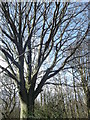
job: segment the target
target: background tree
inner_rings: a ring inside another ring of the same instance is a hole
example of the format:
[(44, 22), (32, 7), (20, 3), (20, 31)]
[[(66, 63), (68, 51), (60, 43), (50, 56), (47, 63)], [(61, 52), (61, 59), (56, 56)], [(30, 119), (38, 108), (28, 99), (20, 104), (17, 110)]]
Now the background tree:
[[(7, 119), (12, 118), (12, 116), (13, 113), (15, 109), (18, 105), (19, 104), (17, 94), (17, 90), (15, 85), (12, 80), (7, 77), (8, 76), (2, 75), (4, 76), (0, 77), (1, 81), (0, 80), (1, 88), (1, 94), (0, 99), (2, 100), (1, 104), (2, 108), (1, 114), (2, 112), (2, 117), (5, 118), (9, 118)], [(13, 117), (17, 118), (16, 117), (18, 116), (14, 116), (13, 114)]]
[[(19, 2), (17, 3), (13, 3), (1, 2), (0, 7), (0, 18), (1, 16), (0, 27), (1, 31), (0, 36), (0, 48), (1, 52), (3, 55), (4, 61), (5, 59), (9, 67), (0, 66), (0, 67), (9, 77), (13, 79), (18, 88), (19, 92), (20, 103), (21, 109), (20, 114), (20, 118), (28, 118), (34, 115), (34, 102), (38, 95), (41, 91), (47, 80), (49, 80), (53, 77), (60, 71), (66, 67), (68, 62), (69, 62), (71, 57), (86, 37), (88, 32), (87, 15), (87, 4), (79, 3), (62, 3), (58, 2), (52, 3), (29, 2), (29, 3), (25, 2), (23, 3)], [(77, 42), (77, 36), (78, 32), (82, 32), (80, 37)], [(73, 46), (71, 53), (67, 54), (71, 46)], [(86, 17), (81, 17), (84, 16)]]
[[(73, 77), (74, 91), (78, 91), (74, 89), (76, 89), (75, 86), (80, 85), (83, 90), (86, 97), (86, 101), (88, 112), (88, 117), (89, 115), (89, 109), (90, 109), (88, 105), (89, 103), (88, 102), (89, 100), (87, 99), (90, 99), (89, 97), (90, 93), (89, 88), (90, 87), (89, 84), (89, 78), (88, 65), (90, 64), (88, 59), (89, 55), (88, 46), (87, 48), (88, 44), (88, 36), (86, 39), (78, 49), (77, 49), (75, 54), (74, 55), (73, 57), (72, 55), (72, 61), (70, 63), (73, 69), (73, 73), (72, 71)], [(74, 60), (73, 58), (74, 56)], [(75, 67), (76, 66), (78, 67)]]

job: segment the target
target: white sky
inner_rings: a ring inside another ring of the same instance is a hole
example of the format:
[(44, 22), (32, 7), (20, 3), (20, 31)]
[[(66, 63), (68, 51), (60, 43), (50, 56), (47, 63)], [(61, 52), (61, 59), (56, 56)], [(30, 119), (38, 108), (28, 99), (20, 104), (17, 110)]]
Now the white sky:
[[(3, 67), (7, 67), (7, 63), (5, 62), (1, 56), (0, 57), (0, 65)], [(1, 68), (0, 70), (1, 72)]]

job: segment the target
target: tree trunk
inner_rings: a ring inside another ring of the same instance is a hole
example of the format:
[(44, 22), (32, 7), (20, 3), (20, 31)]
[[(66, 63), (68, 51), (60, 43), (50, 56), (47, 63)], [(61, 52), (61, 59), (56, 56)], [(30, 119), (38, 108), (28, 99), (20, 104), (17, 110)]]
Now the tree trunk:
[(24, 101), (20, 100), (20, 118), (27, 118), (28, 108), (27, 102), (26, 104)]
[(88, 119), (90, 119), (90, 89), (88, 87), (87, 90), (87, 102), (88, 114)]
[[(26, 119), (30, 118), (34, 116), (34, 101), (33, 96), (31, 96), (28, 92), (26, 96), (28, 97), (25, 98), (25, 96), (23, 96), (21, 97), (20, 98), (20, 118), (25, 119), (26, 117)], [(23, 98), (23, 97), (24, 97), (24, 100)]]

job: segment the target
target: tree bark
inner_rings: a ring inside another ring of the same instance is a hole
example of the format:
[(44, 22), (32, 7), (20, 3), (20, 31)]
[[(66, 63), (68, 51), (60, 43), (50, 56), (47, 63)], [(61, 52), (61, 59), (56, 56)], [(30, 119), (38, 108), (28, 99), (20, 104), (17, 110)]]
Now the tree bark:
[(20, 118), (27, 118), (27, 116), (28, 108), (27, 103), (23, 102), (25, 101), (20, 100)]
[[(24, 119), (27, 118), (25, 119), (32, 118), (34, 115), (34, 99), (32, 93), (29, 92), (28, 94), (27, 92), (25, 96), (23, 93), (22, 97), (20, 94), (20, 118)], [(24, 99), (23, 100), (23, 98), (24, 98)]]
[(88, 119), (90, 119), (90, 89), (88, 87), (87, 89), (87, 95), (86, 93), (87, 97), (87, 102), (88, 114)]

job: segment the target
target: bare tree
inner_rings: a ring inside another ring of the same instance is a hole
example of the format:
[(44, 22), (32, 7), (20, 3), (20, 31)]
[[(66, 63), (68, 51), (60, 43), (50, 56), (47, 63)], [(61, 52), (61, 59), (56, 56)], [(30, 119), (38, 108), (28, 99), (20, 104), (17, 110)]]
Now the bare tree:
[(0, 80), (1, 84), (1, 90), (2, 96), (1, 94), (0, 98), (2, 101), (2, 111), (1, 111), (3, 118), (10, 118), (12, 113), (14, 110), (18, 101), (17, 100), (18, 96), (17, 98), (17, 92), (16, 87), (12, 80), (5, 76), (1, 76), (3, 77), (0, 77), (1, 81)]
[[(90, 88), (89, 81), (89, 72), (88, 67), (90, 63), (90, 61), (88, 59), (90, 53), (87, 46), (88, 46), (88, 39), (84, 40), (84, 41), (81, 46), (77, 49), (75, 54), (73, 55), (75, 56), (71, 56), (75, 58), (73, 59), (72, 57), (72, 60), (70, 64), (72, 65), (70, 66), (78, 66), (73, 68), (74, 71), (72, 72), (73, 76), (74, 88), (74, 92), (76, 92), (75, 87), (76, 86), (78, 85), (82, 87), (80, 88), (83, 88), (84, 93), (86, 97), (86, 101), (88, 112), (88, 118), (90, 113), (89, 112), (90, 107), (89, 109), (89, 101), (90, 97), (89, 99), (90, 93), (89, 86)], [(76, 82), (77, 85), (75, 85)]]
[[(54, 76), (60, 71), (65, 68), (71, 57), (72, 56), (83, 41), (85, 39), (88, 32), (87, 17), (87, 4), (79, 3), (62, 3), (58, 2), (52, 3), (29, 2), (29, 3), (25, 2), (23, 3), (19, 2), (17, 3), (13, 3), (1, 2), (0, 5), (0, 15), (1, 19), (0, 26), (1, 31), (0, 36), (0, 49), (4, 56), (4, 60), (8, 63), (8, 67), (0, 66), (2, 70), (2, 72), (5, 72), (8, 76), (14, 80), (17, 85), (19, 91), (20, 103), (21, 107), (20, 118), (28, 118), (29, 116), (33, 116), (34, 112), (34, 101), (42, 90), (42, 89), (46, 82), (48, 80)], [(81, 35), (77, 43), (77, 36), (78, 32), (81, 32)], [(69, 52), (70, 46), (73, 46), (71, 53)], [(81, 17), (84, 16), (86, 17)]]

